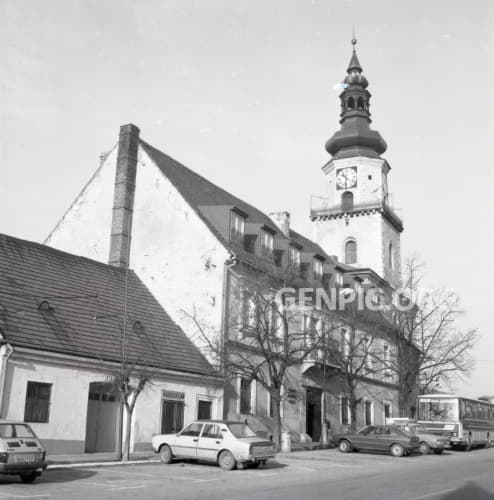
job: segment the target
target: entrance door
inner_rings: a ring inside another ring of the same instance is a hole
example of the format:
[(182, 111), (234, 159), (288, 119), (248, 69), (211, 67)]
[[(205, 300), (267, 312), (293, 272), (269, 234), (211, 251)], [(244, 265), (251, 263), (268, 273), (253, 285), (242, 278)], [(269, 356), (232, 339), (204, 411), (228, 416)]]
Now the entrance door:
[(109, 384), (96, 382), (90, 384), (89, 390), (86, 426), (86, 431), (85, 452), (89, 453), (94, 452), (114, 452), (116, 449), (117, 435), (119, 423), (119, 405), (117, 394)]
[(322, 393), (321, 389), (311, 387), (307, 387), (306, 392), (306, 432), (311, 437), (312, 441), (316, 442), (320, 440), (321, 432), (321, 399)]
[(162, 399), (162, 413), (161, 434), (174, 434), (179, 432), (183, 428), (184, 420), (184, 401)]

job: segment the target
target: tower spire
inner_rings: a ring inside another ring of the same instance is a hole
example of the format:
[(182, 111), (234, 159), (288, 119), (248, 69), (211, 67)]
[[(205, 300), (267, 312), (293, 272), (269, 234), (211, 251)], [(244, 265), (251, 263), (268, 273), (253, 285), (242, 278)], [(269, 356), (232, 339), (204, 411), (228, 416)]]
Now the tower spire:
[(326, 149), (333, 157), (349, 157), (357, 154), (372, 157), (379, 157), (386, 149), (386, 144), (378, 132), (372, 130), (368, 127), (371, 122), (370, 105), (370, 99), (371, 95), (367, 89), (369, 83), (363, 73), (362, 67), (356, 53), (356, 47), (357, 41), (354, 27), (351, 41), (352, 49), (352, 55), (347, 70), (347, 74), (343, 81), (344, 91), (340, 94), (341, 108), (340, 120), (341, 130), (335, 133), (326, 143)]

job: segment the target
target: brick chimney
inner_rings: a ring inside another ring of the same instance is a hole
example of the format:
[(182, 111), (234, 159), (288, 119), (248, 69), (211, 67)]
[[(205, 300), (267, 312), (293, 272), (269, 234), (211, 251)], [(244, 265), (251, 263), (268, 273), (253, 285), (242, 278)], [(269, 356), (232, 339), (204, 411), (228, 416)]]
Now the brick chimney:
[(134, 124), (128, 124), (120, 126), (114, 195), (110, 247), (109, 264), (118, 267), (127, 267), (129, 263), (128, 258), (130, 249), (132, 221), (134, 202), (139, 136), (139, 130)]
[(273, 221), (281, 230), (285, 237), (289, 238), (290, 222), (290, 216), (289, 212), (285, 211), (275, 212), (269, 214), (269, 216)]

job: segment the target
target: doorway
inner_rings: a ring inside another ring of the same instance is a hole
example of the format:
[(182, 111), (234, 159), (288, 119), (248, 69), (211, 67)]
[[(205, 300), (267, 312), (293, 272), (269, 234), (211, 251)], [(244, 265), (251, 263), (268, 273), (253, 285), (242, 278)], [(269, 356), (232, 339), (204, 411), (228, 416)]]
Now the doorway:
[(85, 453), (102, 452), (114, 452), (116, 449), (117, 435), (119, 427), (120, 405), (118, 399), (118, 394), (110, 384), (95, 382), (90, 384), (89, 388), (86, 427)]
[(321, 436), (321, 402), (322, 390), (314, 387), (306, 387), (306, 432), (311, 438), (313, 442), (319, 441)]

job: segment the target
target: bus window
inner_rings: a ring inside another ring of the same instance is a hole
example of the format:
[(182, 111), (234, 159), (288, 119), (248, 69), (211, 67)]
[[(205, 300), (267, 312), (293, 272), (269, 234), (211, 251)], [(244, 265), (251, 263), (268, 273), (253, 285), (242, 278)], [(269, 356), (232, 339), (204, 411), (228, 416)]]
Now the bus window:
[(458, 418), (458, 399), (434, 398), (420, 398), (418, 401), (419, 405), (418, 412), (418, 420), (423, 421), (456, 421)]

